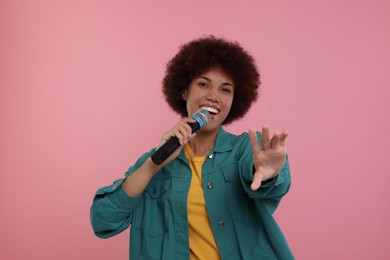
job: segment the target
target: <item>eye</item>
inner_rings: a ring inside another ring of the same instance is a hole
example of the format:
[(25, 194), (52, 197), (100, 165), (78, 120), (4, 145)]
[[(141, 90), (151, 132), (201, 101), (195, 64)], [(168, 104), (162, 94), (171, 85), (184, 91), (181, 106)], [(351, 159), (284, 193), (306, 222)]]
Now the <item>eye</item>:
[(234, 91), (230, 88), (226, 87), (222, 87), (221, 90), (222, 92), (228, 94), (230, 94)]
[(204, 82), (199, 82), (198, 85), (199, 86), (203, 88), (209, 87), (208, 86), (208, 84)]

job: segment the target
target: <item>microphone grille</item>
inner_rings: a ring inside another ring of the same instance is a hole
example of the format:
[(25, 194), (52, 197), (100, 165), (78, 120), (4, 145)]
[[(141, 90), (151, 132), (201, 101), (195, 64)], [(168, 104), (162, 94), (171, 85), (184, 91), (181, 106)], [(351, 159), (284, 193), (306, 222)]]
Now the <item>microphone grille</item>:
[(192, 118), (198, 121), (200, 125), (200, 127), (202, 127), (206, 124), (207, 124), (210, 119), (210, 112), (205, 109), (199, 109), (199, 110), (195, 112), (192, 116)]

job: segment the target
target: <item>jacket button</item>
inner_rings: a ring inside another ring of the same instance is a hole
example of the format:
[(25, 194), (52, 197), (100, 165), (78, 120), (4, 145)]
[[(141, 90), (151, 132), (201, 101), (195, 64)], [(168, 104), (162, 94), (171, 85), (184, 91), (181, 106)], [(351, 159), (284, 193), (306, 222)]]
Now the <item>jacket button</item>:
[(213, 155), (212, 154), (208, 156), (211, 160), (213, 157)]
[(219, 221), (218, 226), (220, 228), (224, 228), (224, 221)]
[(215, 185), (211, 182), (207, 182), (209, 183), (207, 185), (208, 189), (212, 189), (214, 186)]

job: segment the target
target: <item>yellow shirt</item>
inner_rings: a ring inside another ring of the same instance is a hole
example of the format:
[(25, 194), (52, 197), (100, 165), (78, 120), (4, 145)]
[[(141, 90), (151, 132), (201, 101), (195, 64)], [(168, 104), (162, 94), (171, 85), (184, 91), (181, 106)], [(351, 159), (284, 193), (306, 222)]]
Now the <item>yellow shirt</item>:
[(217, 259), (221, 259), (215, 240), (210, 223), (205, 203), (202, 182), (202, 167), (205, 157), (195, 157), (189, 144), (186, 144), (184, 148), (185, 154), (189, 161), (192, 172), (192, 178), (187, 201), (189, 232), (190, 254), (190, 259), (208, 259), (212, 260)]

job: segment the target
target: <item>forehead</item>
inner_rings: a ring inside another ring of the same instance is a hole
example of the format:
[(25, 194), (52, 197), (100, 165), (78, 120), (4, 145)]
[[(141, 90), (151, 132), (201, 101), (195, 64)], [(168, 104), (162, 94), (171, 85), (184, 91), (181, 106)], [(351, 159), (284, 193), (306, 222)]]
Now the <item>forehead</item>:
[(218, 81), (216, 80), (228, 82), (232, 84), (233, 84), (233, 81), (231, 76), (219, 67), (214, 67), (216, 68), (211, 68), (200, 73), (193, 78), (195, 79), (202, 78), (206, 78), (212, 81)]

